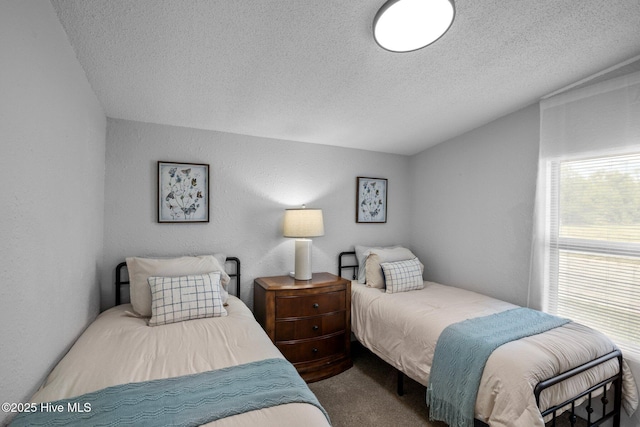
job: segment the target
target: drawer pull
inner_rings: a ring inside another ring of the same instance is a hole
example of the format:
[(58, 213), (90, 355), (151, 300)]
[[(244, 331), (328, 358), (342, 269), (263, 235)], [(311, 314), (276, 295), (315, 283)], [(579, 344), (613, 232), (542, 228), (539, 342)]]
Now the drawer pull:
[(314, 303), (313, 306), (313, 308), (317, 308), (315, 309), (319, 308), (319, 304), (318, 303)]
[(315, 325), (311, 328), (315, 331), (317, 331), (319, 328), (319, 326), (317, 325)]
[(314, 354), (318, 352), (318, 349), (317, 348), (313, 348), (312, 351)]

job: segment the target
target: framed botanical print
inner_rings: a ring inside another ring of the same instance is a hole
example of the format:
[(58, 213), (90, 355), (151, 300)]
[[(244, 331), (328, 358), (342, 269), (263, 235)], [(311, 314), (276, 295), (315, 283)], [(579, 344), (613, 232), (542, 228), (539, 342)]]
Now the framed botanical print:
[(356, 212), (356, 223), (386, 223), (387, 219), (387, 179), (379, 178), (357, 177)]
[(165, 162), (158, 161), (158, 223), (186, 223), (209, 222), (209, 212), (210, 208), (209, 195), (209, 164)]

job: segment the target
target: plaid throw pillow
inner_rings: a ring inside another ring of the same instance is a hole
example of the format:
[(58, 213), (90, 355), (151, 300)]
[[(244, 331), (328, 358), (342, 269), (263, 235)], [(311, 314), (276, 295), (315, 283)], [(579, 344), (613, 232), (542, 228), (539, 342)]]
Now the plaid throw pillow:
[(422, 274), (422, 270), (420, 262), (417, 257), (410, 260), (406, 260), (393, 262), (384, 262), (380, 264), (383, 271), (385, 279), (386, 293), (391, 293), (404, 292), (414, 290), (423, 289), (424, 285)]
[(152, 301), (152, 316), (149, 322), (150, 326), (163, 325), (182, 321), (203, 318), (228, 316), (223, 304), (220, 281), (221, 273), (217, 271), (205, 274), (171, 277), (151, 277), (147, 279), (151, 289)]

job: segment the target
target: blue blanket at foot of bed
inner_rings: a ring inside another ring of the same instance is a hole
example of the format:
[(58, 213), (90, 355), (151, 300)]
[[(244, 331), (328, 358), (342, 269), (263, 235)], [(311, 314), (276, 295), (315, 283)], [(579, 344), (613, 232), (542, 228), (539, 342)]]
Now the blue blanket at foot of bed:
[(430, 419), (445, 421), (451, 427), (474, 427), (474, 410), (479, 385), (487, 359), (496, 348), (508, 342), (547, 331), (565, 324), (570, 320), (550, 315), (542, 312), (526, 308), (518, 308), (487, 316), (467, 320), (448, 326), (438, 338), (427, 389), (427, 403), (429, 407)]
[(163, 425), (182, 426), (197, 426), (226, 417), (250, 411), (288, 403), (310, 403), (320, 408), (328, 419), (328, 415), (292, 365), (284, 359), (274, 358), (198, 374), (115, 386), (69, 399), (36, 405), (38, 412), (18, 414), (11, 426), (121, 426), (126, 425), (158, 427)]

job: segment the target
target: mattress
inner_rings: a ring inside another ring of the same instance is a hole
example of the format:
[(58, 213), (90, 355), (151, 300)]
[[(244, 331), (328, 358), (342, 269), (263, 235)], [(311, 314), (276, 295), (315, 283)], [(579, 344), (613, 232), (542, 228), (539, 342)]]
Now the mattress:
[[(489, 315), (518, 307), (512, 304), (466, 290), (425, 281), (425, 289), (400, 293), (388, 294), (382, 289), (371, 288), (352, 281), (352, 331), (360, 342), (389, 364), (427, 387), (435, 348), (439, 335), (448, 325), (471, 318)], [(614, 349), (613, 343), (604, 335), (581, 324), (571, 322), (565, 325), (540, 334), (507, 343), (496, 349), (488, 359), (481, 381), (476, 402), (475, 417), (493, 427), (534, 426), (544, 427), (544, 423), (532, 392), (537, 383), (610, 352)], [(542, 393), (540, 402), (543, 409), (561, 403), (600, 380), (613, 376), (617, 371), (617, 359), (608, 362), (549, 389)], [(638, 404), (638, 394), (632, 375), (625, 362), (623, 369), (623, 405), (628, 412), (633, 412)]]
[[(283, 357), (255, 320), (250, 310), (237, 297), (229, 296), (226, 317), (193, 320), (155, 327), (147, 327), (146, 320), (129, 316), (132, 309), (130, 304), (116, 306), (104, 312), (91, 324), (47, 378), (45, 382), (32, 398), (30, 402), (38, 403), (73, 397), (115, 385), (193, 374), (270, 358)], [(329, 426), (325, 416), (317, 407), (309, 404), (293, 403), (249, 412), (229, 417), (207, 424), (214, 427), (284, 426), (297, 427), (302, 418), (308, 426)]]

